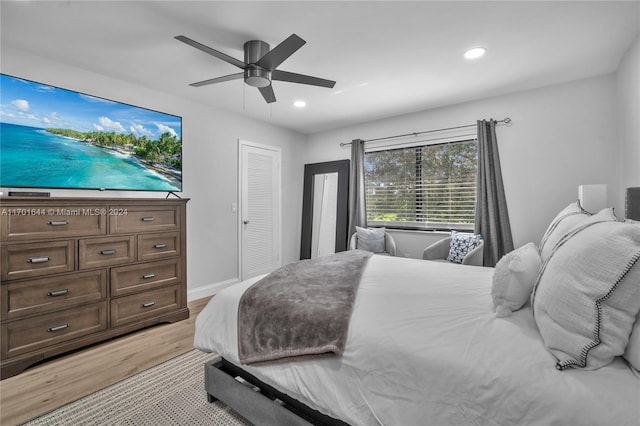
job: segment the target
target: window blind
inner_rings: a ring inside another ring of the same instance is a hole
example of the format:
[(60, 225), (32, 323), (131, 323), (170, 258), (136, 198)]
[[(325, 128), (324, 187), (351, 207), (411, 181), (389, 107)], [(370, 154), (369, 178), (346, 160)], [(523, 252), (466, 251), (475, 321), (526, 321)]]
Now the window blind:
[(477, 141), (468, 139), (463, 141), (380, 150), (365, 153), (365, 179), (367, 211), (367, 220), (372, 225), (411, 229), (472, 229), (474, 224), (476, 195), (477, 157)]

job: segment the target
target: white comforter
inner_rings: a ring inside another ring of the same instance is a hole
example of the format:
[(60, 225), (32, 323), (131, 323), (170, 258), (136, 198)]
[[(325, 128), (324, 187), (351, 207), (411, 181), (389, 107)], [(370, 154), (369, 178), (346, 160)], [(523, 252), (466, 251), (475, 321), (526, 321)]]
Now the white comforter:
[[(494, 269), (374, 255), (366, 266), (357, 296), (344, 355), (340, 357), (256, 366), (242, 366), (245, 370), (313, 408), (354, 425), (599, 425), (640, 425), (640, 378), (621, 358), (596, 371), (571, 370), (562, 372), (555, 369), (555, 360), (544, 347), (530, 309), (526, 307), (507, 318), (496, 318), (491, 310), (490, 286)], [(257, 278), (230, 287), (217, 294), (197, 317), (194, 346), (204, 351), (212, 351), (239, 365), (237, 343), (237, 307), (240, 296)]]

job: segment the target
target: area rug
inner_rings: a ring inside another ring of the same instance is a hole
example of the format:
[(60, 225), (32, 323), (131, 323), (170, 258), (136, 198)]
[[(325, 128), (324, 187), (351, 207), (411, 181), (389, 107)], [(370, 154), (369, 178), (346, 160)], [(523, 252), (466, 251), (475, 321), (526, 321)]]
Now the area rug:
[(204, 385), (204, 364), (215, 356), (195, 349), (101, 390), (30, 421), (26, 425), (199, 425), (242, 426), (251, 424), (219, 401), (208, 403)]

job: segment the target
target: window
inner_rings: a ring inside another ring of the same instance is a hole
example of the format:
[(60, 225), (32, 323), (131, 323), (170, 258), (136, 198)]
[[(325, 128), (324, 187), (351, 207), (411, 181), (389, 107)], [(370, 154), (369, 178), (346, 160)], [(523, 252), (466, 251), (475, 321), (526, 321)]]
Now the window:
[(370, 225), (409, 229), (453, 229), (466, 230), (473, 229), (475, 214), (477, 163), (477, 140), (466, 140), (433, 145), (426, 145), (369, 152), (365, 153), (365, 176), (367, 219)]

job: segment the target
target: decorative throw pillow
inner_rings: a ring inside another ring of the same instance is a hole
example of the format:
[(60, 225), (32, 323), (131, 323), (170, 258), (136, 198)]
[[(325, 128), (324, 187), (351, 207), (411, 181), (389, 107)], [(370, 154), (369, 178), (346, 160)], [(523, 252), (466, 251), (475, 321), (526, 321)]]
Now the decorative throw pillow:
[(558, 215), (552, 220), (543, 237), (540, 244), (540, 254), (543, 262), (548, 258), (550, 253), (561, 238), (565, 235), (575, 226), (588, 219), (592, 215), (581, 207), (579, 201), (572, 203), (558, 213)]
[[(632, 330), (627, 347), (623, 356), (629, 363), (632, 367), (639, 371), (640, 371), (640, 312), (637, 318), (632, 329)], [(640, 225), (640, 221), (635, 220), (626, 218), (625, 223)]]
[(640, 314), (639, 314), (632, 329), (628, 344), (623, 356), (629, 363), (634, 368), (640, 372)]
[(496, 265), (494, 271), (491, 293), (496, 317), (505, 317), (524, 306), (527, 301), (531, 296), (532, 290), (541, 265), (541, 259), (537, 248), (535, 244), (531, 242), (507, 254), (500, 259)]
[(603, 210), (572, 230), (558, 242), (548, 259), (543, 264), (532, 295), (534, 317), (545, 344), (557, 360), (556, 367), (561, 370), (571, 367), (589, 369), (597, 369), (611, 362), (615, 356), (622, 355), (627, 347), (632, 329), (640, 308), (640, 226), (623, 222), (608, 220), (609, 212)]
[(359, 249), (377, 253), (385, 252), (385, 228), (363, 228), (356, 226), (357, 236), (357, 248)]
[(452, 230), (450, 244), (450, 249), (447, 260), (456, 263), (462, 263), (467, 253), (476, 248), (482, 241), (482, 237), (480, 234), (462, 233)]

